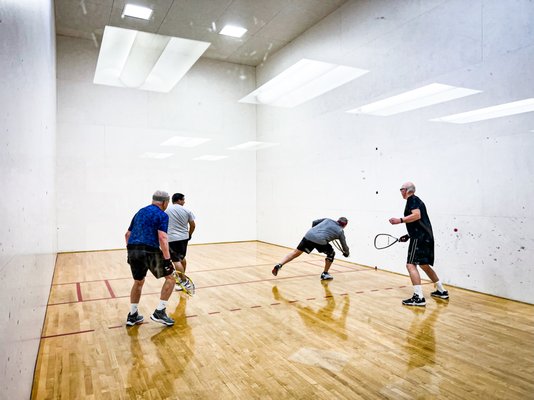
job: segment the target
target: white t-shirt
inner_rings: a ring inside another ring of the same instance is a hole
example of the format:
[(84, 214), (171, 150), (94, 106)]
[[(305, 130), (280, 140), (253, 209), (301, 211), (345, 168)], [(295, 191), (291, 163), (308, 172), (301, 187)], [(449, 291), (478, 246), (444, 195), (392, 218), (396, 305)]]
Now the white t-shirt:
[(182, 206), (178, 204), (170, 204), (165, 211), (169, 218), (168, 232), (167, 233), (169, 242), (189, 239), (189, 222), (194, 221), (195, 217), (193, 213), (189, 210)]

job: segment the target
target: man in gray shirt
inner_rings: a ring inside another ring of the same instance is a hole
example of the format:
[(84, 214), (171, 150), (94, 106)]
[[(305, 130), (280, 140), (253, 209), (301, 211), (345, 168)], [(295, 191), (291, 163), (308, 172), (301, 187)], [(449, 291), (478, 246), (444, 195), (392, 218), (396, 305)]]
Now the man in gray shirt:
[(289, 254), (278, 264), (272, 269), (272, 273), (275, 277), (283, 265), (298, 257), (304, 252), (308, 254), (315, 249), (319, 252), (326, 254), (324, 271), (321, 275), (321, 280), (330, 280), (334, 278), (328, 272), (335, 256), (335, 252), (329, 242), (337, 239), (340, 241), (345, 258), (349, 256), (349, 248), (346, 241), (343, 229), (347, 225), (348, 221), (346, 217), (341, 217), (336, 221), (326, 218), (315, 220), (312, 224), (312, 228), (308, 230), (304, 237), (295, 250)]
[[(165, 211), (169, 217), (168, 235), (170, 255), (178, 274), (176, 278), (180, 279), (180, 272), (185, 273), (187, 265), (186, 258), (188, 243), (196, 227), (194, 214), (184, 206), (185, 202), (185, 196), (180, 193), (175, 193), (172, 197), (172, 204)], [(176, 283), (175, 290), (182, 290), (181, 286)]]

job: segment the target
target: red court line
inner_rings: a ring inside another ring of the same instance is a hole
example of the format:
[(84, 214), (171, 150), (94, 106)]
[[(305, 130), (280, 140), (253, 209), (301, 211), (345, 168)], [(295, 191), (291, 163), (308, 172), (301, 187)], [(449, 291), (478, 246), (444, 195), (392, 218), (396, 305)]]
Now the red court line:
[(83, 300), (81, 291), (81, 287), (80, 282), (76, 282), (76, 290), (77, 294), (78, 302), (82, 302)]
[[(44, 339), (56, 337), (73, 335), (91, 332), (94, 332), (94, 329), (90, 330), (81, 331), (58, 334), (54, 335), (42, 336), (41, 339)], [(389, 288), (377, 289), (372, 289), (367, 292), (375, 292), (383, 290), (391, 290), (395, 288), (387, 287)], [(108, 329), (115, 329), (125, 327), (122, 323), (121, 325), (117, 325), (108, 327)], [(213, 315), (220, 314), (220, 311), (212, 311), (207, 313), (209, 315)], [(244, 310), (241, 308), (235, 308), (227, 310), (232, 312)], [(251, 309), (262, 308), (262, 305), (256, 305), (248, 307)], [(191, 318), (198, 317), (197, 313), (192, 315), (186, 315), (185, 318)], [(291, 300), (286, 302), (289, 304), (299, 302), (299, 300)], [(270, 303), (271, 306), (281, 305), (280, 301), (274, 303)], [(349, 295), (349, 293), (340, 293), (339, 296), (345, 296)], [(366, 291), (357, 291), (356, 294), (361, 294), (366, 293)], [(323, 298), (328, 298), (335, 297), (334, 295), (327, 295)], [(91, 299), (89, 300), (84, 300), (86, 301), (103, 300), (101, 299)], [(308, 298), (305, 300), (315, 300), (315, 298)], [(140, 325), (148, 324), (150, 322), (144, 322)], [(400, 288), (406, 287), (405, 285), (397, 287)], [(58, 304), (68, 304), (66, 303), (55, 303)], [(427, 283), (422, 284), (430, 284), (431, 282)], [(126, 295), (121, 297), (127, 297)], [(159, 293), (156, 292), (152, 294)]]
[(112, 289), (108, 280), (107, 279), (104, 281), (106, 285), (111, 296), (111, 298), (115, 298), (116, 297)]
[(91, 332), (94, 332), (94, 328), (90, 330), (78, 331), (74, 332), (51, 335), (41, 336), (41, 339), (45, 339), (57, 337), (73, 335)]

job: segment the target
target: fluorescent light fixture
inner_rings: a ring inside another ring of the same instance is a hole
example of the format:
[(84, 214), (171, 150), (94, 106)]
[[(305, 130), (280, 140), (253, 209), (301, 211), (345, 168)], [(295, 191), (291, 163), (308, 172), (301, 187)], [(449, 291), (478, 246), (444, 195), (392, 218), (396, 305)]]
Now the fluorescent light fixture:
[(226, 158), (228, 158), (228, 156), (218, 155), (205, 155), (201, 156), (194, 158), (194, 160), (209, 161), (217, 161)]
[(172, 156), (174, 154), (172, 153), (161, 153), (149, 152), (145, 152), (139, 157), (143, 158), (162, 159), (164, 159)]
[(347, 111), (348, 113), (376, 115), (381, 116), (387, 116), (417, 109), (471, 95), (482, 92), (479, 90), (470, 89), (435, 83), (434, 83), (391, 97), (375, 102)]
[(484, 108), (462, 113), (431, 119), (431, 121), (437, 121), (461, 124), (496, 118), (534, 111), (534, 98), (528, 98), (526, 99), (517, 101)]
[(123, 11), (122, 16), (123, 17), (128, 16), (126, 17), (131, 17), (140, 19), (149, 20), (152, 15), (153, 11), (152, 9), (146, 7), (130, 4), (126, 4)]
[(278, 145), (278, 143), (272, 143), (257, 141), (251, 141), (227, 148), (230, 150), (257, 150), (261, 149)]
[(305, 102), (321, 95), (369, 72), (366, 70), (307, 59), (302, 59), (239, 101), (243, 103), (265, 104), (282, 107), (294, 107)]
[(243, 36), (247, 31), (248, 30), (242, 27), (230, 25), (227, 25), (223, 27), (223, 28), (219, 33), (219, 34), (239, 38)]
[(169, 92), (187, 72), (210, 45), (210, 43), (160, 35), (108, 26), (106, 26), (104, 32), (93, 83), (161, 92)]
[(206, 138), (191, 137), (179, 136), (174, 136), (165, 141), (160, 144), (163, 146), (168, 146), (191, 147), (195, 147), (207, 142), (212, 139)]

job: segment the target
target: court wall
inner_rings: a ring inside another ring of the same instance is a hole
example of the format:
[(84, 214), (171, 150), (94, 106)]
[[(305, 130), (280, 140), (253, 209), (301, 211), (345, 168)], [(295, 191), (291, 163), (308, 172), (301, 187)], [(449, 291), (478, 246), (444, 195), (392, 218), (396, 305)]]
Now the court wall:
[(0, 397), (4, 399), (30, 399), (33, 375), (53, 272), (57, 247), (55, 211), (55, 146), (56, 140), (55, 41), (53, 7), (51, 1), (18, 1), (0, 0), (0, 71), (2, 78), (0, 94), (0, 279), (2, 286), (0, 293), (0, 358), (3, 362), (0, 367)]
[[(401, 244), (381, 252), (373, 249), (373, 236), (382, 232), (399, 236), (406, 233), (404, 225), (390, 226), (388, 218), (403, 216), (404, 204), (398, 188), (406, 181), (415, 181), (418, 196), (426, 203), (436, 238), (436, 270), (444, 283), (527, 302), (533, 303), (534, 211), (531, 200), (534, 196), (534, 112), (464, 124), (429, 121), (435, 118), (532, 97), (534, 46), (534, 4), (530, 1), (351, 1), (280, 51), (256, 72), (259, 86), (301, 59), (305, 58), (366, 69), (369, 73), (313, 100), (291, 109), (258, 106), (258, 140), (276, 142), (280, 145), (258, 154), (258, 239), (291, 247), (296, 246), (315, 218), (345, 216), (350, 220), (346, 232), (351, 249), (351, 261), (404, 274), (407, 245)], [(386, 116), (345, 113), (348, 110), (430, 84), (439, 83), (483, 91), (478, 94), (412, 111)]]
[[(92, 83), (99, 50), (93, 41), (89, 40), (58, 36), (58, 118), (57, 174), (58, 194), (58, 245), (60, 251), (98, 250), (125, 247), (124, 235), (135, 212), (150, 203), (152, 193), (159, 189), (170, 193), (179, 192), (186, 194), (186, 204), (197, 216), (197, 227), (192, 243), (234, 241), (255, 239), (256, 234), (256, 156), (254, 152), (233, 151), (227, 148), (256, 139), (255, 108), (236, 102), (255, 87), (255, 68), (200, 59), (169, 94), (99, 85)], [(210, 139), (197, 147), (164, 146), (160, 144), (175, 136)], [(203, 161), (195, 159), (206, 155), (225, 156), (220, 161)], [(146, 158), (146, 153), (168, 153), (170, 157), (162, 159)]]

